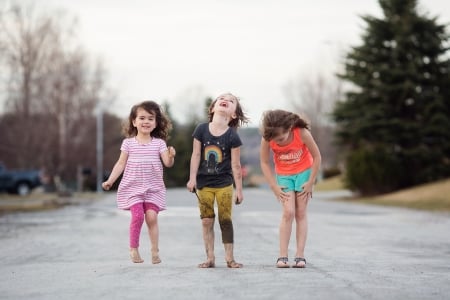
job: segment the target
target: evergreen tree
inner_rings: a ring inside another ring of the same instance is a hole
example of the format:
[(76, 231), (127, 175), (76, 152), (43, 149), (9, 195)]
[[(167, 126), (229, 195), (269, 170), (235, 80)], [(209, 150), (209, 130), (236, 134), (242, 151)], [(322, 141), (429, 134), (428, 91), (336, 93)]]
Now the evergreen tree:
[(346, 99), (337, 103), (332, 115), (338, 126), (336, 141), (348, 151), (346, 177), (349, 188), (368, 194), (384, 193), (419, 184), (437, 180), (450, 176), (450, 77), (449, 36), (444, 25), (438, 24), (436, 17), (429, 17), (427, 13), (419, 13), (416, 0), (379, 0), (384, 17), (362, 16), (368, 27), (362, 37), (362, 45), (353, 47), (347, 56), (345, 63), (345, 70), (341, 77), (355, 86), (351, 92), (346, 93)]
[(192, 134), (196, 126), (201, 122), (207, 122), (207, 113), (209, 105), (212, 101), (210, 97), (206, 98), (204, 103), (205, 107), (205, 115), (203, 116), (195, 117), (186, 124), (181, 124), (173, 117), (168, 103), (164, 103), (166, 112), (171, 120), (173, 125), (173, 129), (170, 135), (170, 138), (167, 144), (173, 146), (176, 150), (175, 164), (170, 168), (166, 168), (164, 173), (166, 186), (169, 187), (185, 187), (187, 182), (189, 179), (191, 154), (192, 154), (193, 139)]
[(167, 187), (179, 187), (184, 186), (188, 180), (189, 170), (190, 154), (192, 151), (192, 141), (189, 133), (191, 125), (185, 126), (176, 121), (172, 114), (170, 105), (166, 100), (163, 104), (165, 111), (172, 123), (173, 127), (166, 145), (175, 147), (176, 153), (175, 162), (173, 166), (164, 170), (164, 181)]

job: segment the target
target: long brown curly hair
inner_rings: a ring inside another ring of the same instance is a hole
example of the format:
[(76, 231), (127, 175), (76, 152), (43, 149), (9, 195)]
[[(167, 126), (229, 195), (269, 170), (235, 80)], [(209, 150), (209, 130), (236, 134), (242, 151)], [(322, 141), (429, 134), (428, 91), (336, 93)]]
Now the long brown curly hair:
[(137, 129), (133, 126), (133, 122), (136, 118), (138, 109), (143, 109), (149, 113), (155, 115), (156, 119), (156, 128), (149, 134), (153, 137), (162, 139), (166, 142), (169, 138), (169, 134), (172, 129), (172, 123), (166, 114), (163, 108), (159, 104), (154, 101), (147, 100), (133, 106), (131, 109), (128, 119), (128, 121), (124, 124), (123, 129), (124, 135), (128, 137), (133, 137), (137, 135)]
[(262, 118), (260, 129), (260, 132), (263, 138), (267, 141), (269, 141), (280, 134), (287, 131), (291, 128), (305, 128), (309, 130), (310, 128), (308, 123), (298, 115), (292, 112), (279, 109), (274, 110), (268, 110), (263, 113)]

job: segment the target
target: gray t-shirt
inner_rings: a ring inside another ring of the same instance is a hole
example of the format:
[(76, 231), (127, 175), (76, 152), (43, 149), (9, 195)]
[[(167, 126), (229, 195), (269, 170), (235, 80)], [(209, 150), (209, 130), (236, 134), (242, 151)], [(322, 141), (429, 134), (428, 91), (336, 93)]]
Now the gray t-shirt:
[(198, 125), (194, 131), (192, 136), (201, 143), (201, 156), (200, 163), (197, 175), (197, 184), (196, 188), (200, 189), (204, 187), (224, 187), (233, 183), (232, 169), (231, 164), (231, 149), (242, 146), (242, 142), (236, 130), (230, 127), (225, 133), (220, 136), (213, 136), (209, 130), (209, 123), (203, 123)]

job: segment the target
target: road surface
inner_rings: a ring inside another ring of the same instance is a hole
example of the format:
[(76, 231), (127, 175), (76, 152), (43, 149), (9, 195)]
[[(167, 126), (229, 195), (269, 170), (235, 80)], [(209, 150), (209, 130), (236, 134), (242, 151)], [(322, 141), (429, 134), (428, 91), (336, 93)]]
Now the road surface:
[[(130, 263), (128, 248), (128, 235), (129, 213), (115, 208), (115, 193), (105, 193), (96, 201), (49, 211), (7, 214), (0, 217), (0, 299), (198, 299), (346, 299), (450, 299), (450, 215), (343, 202), (332, 200), (346, 192), (315, 192), (309, 207), (309, 233), (306, 251), (307, 269), (276, 269), (275, 264), (278, 253), (278, 225), (280, 217), (280, 207), (268, 189), (245, 189), (244, 204), (234, 207), (235, 247), (235, 259), (245, 265), (242, 269), (226, 269), (219, 228), (216, 223), (216, 269), (200, 269), (196, 267), (205, 257), (195, 196), (184, 189), (169, 189), (167, 196), (168, 209), (159, 215), (161, 265), (151, 265), (149, 240), (145, 226), (142, 231), (140, 252), (145, 261), (142, 265)], [(290, 262), (295, 254), (294, 240), (290, 240)]]

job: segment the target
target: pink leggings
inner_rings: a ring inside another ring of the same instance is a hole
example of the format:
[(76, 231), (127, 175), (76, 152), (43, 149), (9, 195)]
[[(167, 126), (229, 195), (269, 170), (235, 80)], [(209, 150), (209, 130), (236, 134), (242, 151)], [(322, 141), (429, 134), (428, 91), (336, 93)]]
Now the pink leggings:
[(148, 202), (144, 202), (140, 203), (137, 203), (130, 207), (131, 214), (130, 231), (130, 248), (139, 248), (139, 241), (141, 230), (145, 217), (145, 215), (148, 210), (153, 210), (158, 214), (160, 210), (158, 206), (152, 203)]

